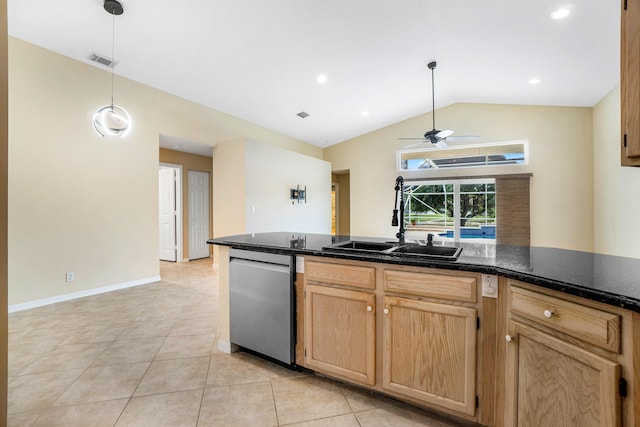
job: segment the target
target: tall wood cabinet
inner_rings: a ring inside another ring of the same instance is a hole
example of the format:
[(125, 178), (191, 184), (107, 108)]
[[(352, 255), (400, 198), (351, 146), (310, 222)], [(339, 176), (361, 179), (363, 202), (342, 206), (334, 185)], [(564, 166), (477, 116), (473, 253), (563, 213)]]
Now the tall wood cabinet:
[(640, 166), (640, 3), (636, 0), (622, 0), (621, 23), (621, 128), (622, 132), (621, 162), (622, 166)]

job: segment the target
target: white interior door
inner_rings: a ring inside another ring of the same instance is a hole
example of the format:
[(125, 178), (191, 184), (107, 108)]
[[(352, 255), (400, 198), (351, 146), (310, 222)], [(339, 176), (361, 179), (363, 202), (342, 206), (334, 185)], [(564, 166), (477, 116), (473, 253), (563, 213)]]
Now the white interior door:
[(159, 260), (172, 261), (177, 261), (176, 234), (176, 190), (175, 169), (162, 167), (159, 170)]
[(188, 171), (188, 177), (189, 181), (188, 185), (189, 199), (189, 259), (196, 259), (209, 257), (209, 247), (206, 242), (209, 238), (209, 172)]

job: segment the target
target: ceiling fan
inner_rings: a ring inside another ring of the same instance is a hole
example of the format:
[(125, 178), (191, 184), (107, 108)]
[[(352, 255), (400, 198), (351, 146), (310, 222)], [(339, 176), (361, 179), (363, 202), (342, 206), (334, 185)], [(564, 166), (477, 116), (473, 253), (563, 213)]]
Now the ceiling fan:
[(436, 61), (432, 61), (426, 66), (431, 70), (432, 78), (432, 107), (433, 129), (428, 131), (420, 138), (397, 138), (400, 140), (419, 140), (420, 142), (403, 148), (409, 148), (420, 145), (424, 143), (429, 142), (439, 148), (444, 148), (448, 146), (446, 142), (448, 140), (461, 140), (478, 139), (478, 136), (450, 136), (455, 132), (452, 130), (438, 130), (435, 126), (435, 105), (434, 82), (434, 70), (437, 64)]

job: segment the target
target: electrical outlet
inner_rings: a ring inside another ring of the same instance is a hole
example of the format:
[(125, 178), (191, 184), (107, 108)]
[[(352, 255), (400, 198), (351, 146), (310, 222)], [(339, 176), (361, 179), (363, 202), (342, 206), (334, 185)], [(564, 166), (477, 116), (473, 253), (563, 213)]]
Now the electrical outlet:
[(482, 297), (497, 298), (498, 296), (498, 278), (496, 275), (484, 274), (482, 276)]
[(74, 281), (75, 277), (75, 273), (73, 272), (67, 272), (66, 275), (66, 282), (70, 282)]

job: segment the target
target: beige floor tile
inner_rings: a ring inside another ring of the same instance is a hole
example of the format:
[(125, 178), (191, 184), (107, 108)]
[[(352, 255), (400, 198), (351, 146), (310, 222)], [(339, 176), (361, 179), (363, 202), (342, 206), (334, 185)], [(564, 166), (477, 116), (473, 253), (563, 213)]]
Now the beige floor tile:
[(198, 427), (218, 426), (223, 427), (242, 427), (246, 426), (259, 427), (265, 427), (278, 426), (271, 384), (267, 380), (266, 382), (219, 387), (206, 388), (204, 394)]
[(215, 334), (202, 334), (200, 335), (167, 337), (156, 356), (156, 360), (164, 360), (171, 359), (192, 357), (209, 356), (213, 353), (215, 344)]
[(109, 345), (109, 343), (96, 343), (94, 344), (76, 344), (61, 346), (35, 360), (23, 373), (27, 374), (78, 369), (89, 367), (105, 350)]
[(187, 391), (165, 394), (137, 397), (132, 398), (114, 427), (195, 427), (197, 423), (199, 410), (202, 398), (202, 390)]
[(279, 365), (272, 362), (268, 363), (269, 370), (269, 374), (271, 379), (285, 379), (296, 378), (306, 376), (311, 374), (309, 372), (289, 369)]
[(41, 411), (33, 411), (16, 414), (7, 414), (7, 427), (32, 427), (34, 423), (39, 416)]
[(128, 399), (120, 399), (101, 402), (97, 402), (52, 408), (42, 411), (40, 416), (30, 425), (33, 427), (113, 427), (127, 404)]
[(339, 416), (319, 419), (300, 423), (290, 424), (285, 425), (288, 427), (361, 427), (354, 414), (346, 414)]
[(18, 337), (9, 340), (9, 351), (23, 352), (24, 351), (37, 354), (44, 354), (54, 350), (54, 349), (60, 345), (69, 337), (70, 333), (68, 330), (63, 331), (45, 328), (43, 329), (33, 330)]
[(217, 325), (213, 322), (214, 318), (211, 316), (204, 316), (200, 315), (199, 317), (194, 316), (189, 318), (178, 319), (174, 324), (168, 336), (194, 335), (207, 334), (215, 334), (217, 331)]
[(142, 338), (165, 337), (168, 335), (175, 321), (172, 319), (167, 320), (149, 322), (151, 321), (141, 321), (131, 322), (124, 332), (120, 335), (119, 339), (138, 339)]
[(101, 366), (141, 362), (152, 361), (163, 343), (164, 338), (144, 338), (146, 339), (123, 340), (115, 341), (95, 360), (92, 366)]
[(100, 325), (93, 325), (82, 328), (68, 337), (61, 345), (75, 344), (90, 343), (111, 342), (116, 340), (124, 331), (126, 326)]
[(453, 425), (447, 424), (435, 416), (432, 416), (421, 410), (407, 407), (393, 407), (373, 409), (355, 413), (361, 427), (442, 427), (449, 426), (453, 427)]
[(279, 422), (283, 424), (289, 424), (351, 413), (351, 409), (339, 388), (335, 383), (313, 376), (281, 380), (272, 380), (274, 395)]
[(8, 388), (8, 397), (7, 401), (9, 414), (25, 412), (50, 406), (67, 390), (82, 373), (83, 369), (65, 371), (9, 377)]
[(199, 358), (186, 358), (157, 361), (152, 362), (150, 366), (136, 390), (133, 396), (138, 396), (183, 391), (198, 389), (203, 389), (205, 384), (207, 373), (209, 366), (209, 357), (201, 357)]
[(340, 387), (352, 410), (355, 412), (379, 408), (388, 408), (392, 406), (396, 406), (400, 404), (399, 402), (370, 391), (347, 385), (341, 384)]
[(206, 383), (207, 387), (215, 387), (267, 381), (270, 379), (269, 374), (268, 362), (264, 360), (249, 354), (239, 352), (232, 355), (222, 354), (216, 354), (211, 357), (210, 367)]
[(86, 370), (56, 401), (56, 406), (61, 406), (79, 403), (92, 402), (118, 399), (131, 397), (140, 381), (150, 364), (149, 362), (144, 362), (140, 363), (119, 365), (113, 365), (102, 367), (93, 367)]

